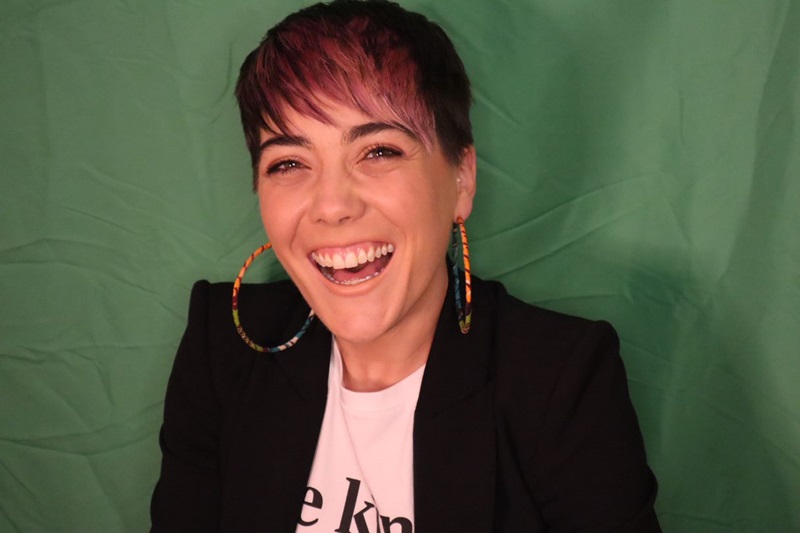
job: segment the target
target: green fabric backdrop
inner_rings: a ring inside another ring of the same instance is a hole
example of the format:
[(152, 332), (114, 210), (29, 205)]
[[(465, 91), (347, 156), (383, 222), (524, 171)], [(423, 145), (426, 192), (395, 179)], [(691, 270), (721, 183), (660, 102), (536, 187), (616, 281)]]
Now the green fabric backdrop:
[[(661, 0), (420, 0), (406, 2), (444, 25), (460, 50), (474, 81), (474, 120), (479, 159), (479, 197), (469, 227), (475, 270), (484, 277), (500, 279), (522, 298), (559, 310), (612, 321), (620, 332), (631, 389), (661, 490), (656, 507), (667, 532), (800, 531), (800, 121), (800, 3), (789, 0)], [(286, 0), (141, 0), (2, 0), (0, 14), (0, 531), (140, 531), (149, 527), (148, 504), (160, 461), (157, 440), (166, 381), (185, 320), (190, 285), (197, 279), (231, 280), (249, 252), (263, 239), (232, 91), (238, 65), (266, 29), (300, 4)], [(282, 276), (274, 261), (264, 260), (252, 280)]]

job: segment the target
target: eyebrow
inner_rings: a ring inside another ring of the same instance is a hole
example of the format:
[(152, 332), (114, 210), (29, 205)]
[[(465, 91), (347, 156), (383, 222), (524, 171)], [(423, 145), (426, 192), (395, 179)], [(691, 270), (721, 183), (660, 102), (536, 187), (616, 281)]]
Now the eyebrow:
[(286, 135), (277, 135), (262, 142), (259, 146), (259, 154), (263, 153), (268, 147), (273, 146), (306, 147), (310, 146), (310, 142), (304, 136)]
[(343, 143), (351, 143), (360, 138), (373, 134), (389, 130), (400, 131), (414, 140), (418, 142), (418, 136), (416, 135), (409, 129), (400, 125), (386, 122), (371, 122), (353, 127), (343, 135)]
[[(343, 143), (348, 144), (366, 136), (385, 131), (398, 131), (408, 136), (415, 141), (419, 140), (418, 136), (407, 128), (400, 125), (384, 122), (371, 122), (352, 127), (343, 134)], [(303, 147), (307, 148), (311, 145), (310, 141), (303, 136), (282, 134), (268, 138), (259, 145), (259, 155), (265, 150), (272, 146)]]

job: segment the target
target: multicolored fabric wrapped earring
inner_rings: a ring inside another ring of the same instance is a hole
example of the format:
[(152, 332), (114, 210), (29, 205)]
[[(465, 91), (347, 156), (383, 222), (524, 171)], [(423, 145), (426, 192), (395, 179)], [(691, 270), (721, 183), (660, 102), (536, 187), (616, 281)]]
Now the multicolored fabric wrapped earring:
[[(455, 304), (461, 332), (467, 334), (471, 326), (472, 312), (471, 274), (468, 242), (466, 230), (463, 219), (460, 216), (453, 225), (451, 240), (452, 258), (452, 268), (454, 280)], [(462, 306), (462, 301), (460, 285), (459, 258), (459, 254), (463, 263), (465, 293), (464, 296), (465, 305)]]
[(282, 351), (292, 347), (305, 333), (316, 315), (312, 308), (305, 322), (299, 331), (288, 341), (276, 347), (263, 347), (251, 340), (245, 332), (240, 322), (238, 310), (238, 298), (242, 280), (247, 270), (251, 265), (256, 257), (265, 251), (271, 248), (271, 243), (268, 242), (260, 247), (248, 257), (235, 280), (233, 287), (232, 306), (233, 320), (237, 331), (245, 343), (254, 350), (260, 352), (274, 353)]

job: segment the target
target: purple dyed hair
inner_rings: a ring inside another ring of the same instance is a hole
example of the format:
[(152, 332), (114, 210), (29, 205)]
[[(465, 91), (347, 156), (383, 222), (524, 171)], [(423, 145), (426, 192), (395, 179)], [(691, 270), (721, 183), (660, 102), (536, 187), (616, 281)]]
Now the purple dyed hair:
[(235, 91), (255, 178), (259, 157), (260, 131), (264, 129), (273, 133), (287, 133), (285, 113), (288, 106), (303, 114), (331, 124), (335, 118), (325, 114), (323, 101), (328, 100), (355, 108), (372, 117), (396, 125), (413, 133), (430, 149), (437, 142), (450, 162), (456, 164), (460, 161), (464, 150), (473, 143), (469, 112), (471, 101), (470, 84), (462, 62), (444, 31), (422, 15), (405, 10), (395, 3), (384, 0), (335, 0), (327, 4), (317, 4), (294, 13), (269, 30), (259, 46), (248, 55), (241, 68)]

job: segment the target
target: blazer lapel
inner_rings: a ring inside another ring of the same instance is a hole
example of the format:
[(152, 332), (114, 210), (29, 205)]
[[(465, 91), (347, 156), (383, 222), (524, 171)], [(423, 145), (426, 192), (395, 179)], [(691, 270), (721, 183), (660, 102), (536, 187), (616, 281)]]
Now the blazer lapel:
[(489, 298), (484, 299), (479, 280), (473, 280), (473, 292), (476, 302), (471, 330), (465, 335), (460, 332), (455, 311), (451, 285), (440, 316), (423, 379), (415, 417), (414, 448), (415, 532), (491, 531), (494, 511), (495, 479), (495, 437), (492, 390), (488, 378), (493, 328), (491, 322), (493, 314), (488, 308)]
[(266, 501), (274, 503), (273, 513), (276, 519), (273, 527), (264, 527), (264, 531), (294, 531), (297, 526), (322, 424), (327, 397), (327, 386), (331, 348), (331, 334), (320, 321), (316, 320), (303, 339), (290, 349), (275, 355), (275, 361), (294, 390), (296, 395), (286, 395), (286, 402), (277, 406), (273, 415), (282, 422), (283, 430), (276, 429), (270, 437), (271, 444), (280, 448), (273, 457), (278, 457), (275, 475), (271, 477)]
[[(495, 494), (495, 437), (492, 390), (489, 381), (489, 363), (493, 333), (491, 301), (479, 280), (473, 278), (473, 293), (476, 301), (472, 328), (466, 336), (459, 331), (452, 294), (452, 281), (440, 316), (423, 379), (415, 416), (414, 456), (415, 532), (491, 531)], [(294, 531), (302, 505), (325, 409), (331, 340), (330, 333), (318, 319), (309, 329), (303, 339), (287, 351), (257, 359), (253, 374), (258, 377), (248, 385), (231, 460), (239, 465), (231, 468), (237, 473), (228, 480), (234, 493), (228, 501), (224, 529), (263, 531)], [(302, 313), (290, 320), (293, 333), (305, 318)]]
[[(331, 344), (331, 334), (320, 321), (316, 320), (297, 344), (290, 349), (274, 354), (258, 354), (243, 396), (237, 429), (236, 446), (230, 453), (231, 470), (236, 473), (228, 481), (229, 497), (223, 529), (258, 531), (294, 531), (301, 511), (325, 409)], [(308, 311), (306, 306), (298, 315), (290, 320), (290, 336), (302, 324)]]

